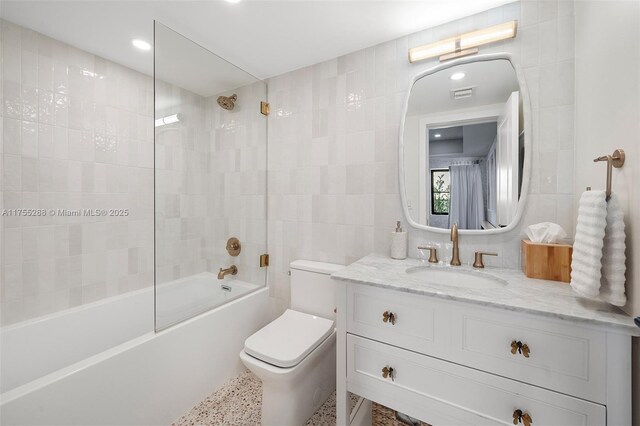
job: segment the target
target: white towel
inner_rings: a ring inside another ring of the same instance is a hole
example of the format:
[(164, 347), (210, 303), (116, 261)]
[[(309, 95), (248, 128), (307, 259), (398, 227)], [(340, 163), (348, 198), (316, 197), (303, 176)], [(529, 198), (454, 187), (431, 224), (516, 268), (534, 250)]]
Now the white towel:
[(601, 298), (613, 305), (618, 306), (626, 305), (625, 286), (626, 257), (625, 254), (625, 231), (624, 216), (618, 199), (616, 195), (612, 194), (607, 206), (607, 213), (602, 262), (602, 272), (600, 292)]
[(604, 238), (605, 234), (607, 208), (606, 195), (604, 191), (585, 191), (581, 196), (579, 205), (575, 239), (573, 249), (571, 279), (570, 285), (575, 292), (584, 297), (595, 298), (599, 296)]
[(602, 300), (617, 306), (623, 306), (626, 302), (625, 289), (625, 237), (623, 213), (616, 195), (614, 193), (607, 204), (605, 191), (587, 191), (582, 194), (579, 206), (575, 240), (573, 250), (571, 280), (571, 287), (578, 294), (585, 297)]

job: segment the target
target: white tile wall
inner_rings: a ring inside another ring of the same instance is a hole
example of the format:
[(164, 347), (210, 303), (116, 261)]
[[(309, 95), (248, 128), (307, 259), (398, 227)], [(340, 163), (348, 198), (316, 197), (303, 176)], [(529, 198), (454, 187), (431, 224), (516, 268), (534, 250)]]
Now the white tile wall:
[[(260, 102), (267, 99), (267, 84), (261, 81), (257, 82), (229, 91), (238, 95), (235, 108), (231, 111), (224, 110), (216, 103), (217, 95), (206, 98), (205, 128), (210, 132), (209, 144), (212, 148), (209, 153), (208, 163), (208, 175), (207, 218), (205, 222), (209, 248), (207, 269), (216, 273), (220, 267), (227, 267), (232, 264), (238, 265), (238, 279), (262, 286), (266, 284), (266, 270), (259, 267), (259, 256), (267, 251), (267, 206), (266, 202), (267, 186), (267, 117), (260, 113)], [(243, 247), (239, 257), (230, 257), (226, 251), (226, 240), (233, 236), (239, 238)], [(232, 93), (223, 93), (227, 96)]]
[[(174, 105), (158, 113), (158, 117), (181, 113), (184, 118), (181, 124), (160, 127), (156, 129), (156, 192), (157, 282), (162, 283), (206, 271), (217, 272), (220, 267), (225, 268), (232, 264), (239, 266), (236, 278), (259, 285), (265, 285), (265, 270), (259, 267), (258, 258), (266, 249), (266, 117), (259, 113), (260, 101), (266, 100), (266, 84), (260, 81), (231, 91), (238, 95), (235, 109), (228, 111), (217, 105), (217, 95), (206, 98), (168, 84), (158, 84), (157, 97)], [(231, 235), (239, 238), (243, 246), (239, 257), (230, 257), (225, 249), (227, 240)]]
[(157, 104), (171, 103), (172, 107), (157, 112), (158, 118), (178, 113), (184, 117), (182, 123), (162, 126), (155, 129), (156, 137), (156, 248), (157, 276), (158, 284), (206, 271), (206, 249), (204, 222), (206, 215), (206, 208), (205, 204), (207, 175), (208, 135), (204, 130), (204, 98), (198, 95), (169, 84), (157, 83), (156, 88)]
[[(144, 287), (153, 285), (154, 143), (152, 78), (3, 20), (2, 30), (2, 112), (1, 128), (3, 209), (129, 209), (127, 217), (67, 217), (47, 215), (43, 217), (2, 217), (2, 326)], [(266, 118), (259, 111), (259, 102), (266, 99), (266, 84), (259, 82), (235, 90), (239, 97), (234, 111), (223, 111), (216, 103), (217, 96), (206, 98), (166, 84), (159, 85), (159, 95), (177, 100), (166, 116), (180, 111), (185, 117), (183, 124), (159, 128), (156, 147), (157, 191), (158, 282), (165, 282), (207, 270), (214, 272), (233, 263), (239, 266), (238, 278), (264, 286), (266, 270), (258, 268), (258, 256), (266, 250)], [(244, 247), (238, 259), (229, 257), (224, 247), (229, 236), (239, 237)]]
[(153, 284), (153, 88), (151, 78), (9, 22), (0, 20), (2, 35), (2, 103), (3, 209), (130, 209), (127, 217), (67, 217), (47, 214), (41, 217), (2, 217), (3, 243), (2, 270), (2, 325), (8, 324), (148, 286)]
[[(288, 263), (296, 259), (308, 259), (347, 264), (372, 252), (388, 253), (390, 235), (396, 220), (403, 220), (398, 187), (397, 156), (398, 132), (402, 105), (412, 76), (434, 65), (437, 61), (425, 61), (412, 65), (407, 62), (407, 48), (438, 40), (463, 32), (515, 19), (519, 21), (518, 38), (481, 49), (481, 53), (508, 52), (513, 55), (515, 65), (524, 75), (531, 100), (533, 123), (532, 182), (526, 213), (519, 229), (497, 236), (461, 236), (461, 258), (470, 262), (474, 250), (491, 250), (499, 253), (499, 257), (487, 260), (493, 265), (515, 268), (519, 267), (519, 245), (526, 225), (542, 221), (557, 221), (572, 235), (574, 229), (573, 192), (573, 147), (574, 79), (573, 2), (551, 0), (518, 2), (433, 28), (270, 79), (269, 86), (272, 113), (269, 119), (269, 247), (273, 259), (270, 275), (271, 296), (276, 298), (278, 309), (284, 309), (289, 303)], [(410, 256), (417, 257), (416, 245), (425, 242), (444, 242), (449, 238), (445, 235), (409, 229)]]

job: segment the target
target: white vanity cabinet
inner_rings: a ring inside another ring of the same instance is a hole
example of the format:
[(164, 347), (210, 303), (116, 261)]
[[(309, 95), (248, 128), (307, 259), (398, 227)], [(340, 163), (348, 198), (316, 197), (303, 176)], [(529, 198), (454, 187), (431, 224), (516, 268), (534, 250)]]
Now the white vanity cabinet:
[(338, 345), (338, 425), (347, 425), (345, 402), (347, 391), (415, 417), (434, 426), (483, 424), (540, 426), (551, 425), (631, 425), (631, 335), (636, 332), (585, 321), (573, 321), (553, 315), (538, 315), (518, 307), (502, 308), (451, 299), (439, 293), (434, 296), (416, 293), (415, 289), (385, 288), (377, 282), (368, 285), (360, 276), (357, 282), (339, 278), (337, 311)]
[[(453, 363), (354, 335), (347, 334), (347, 383), (350, 391), (435, 425), (442, 424), (509, 424), (513, 422), (514, 412), (519, 409), (530, 416), (534, 425), (606, 425), (606, 406), (575, 398), (474, 369), (462, 367)], [(394, 370), (385, 378), (381, 372), (385, 368)]]

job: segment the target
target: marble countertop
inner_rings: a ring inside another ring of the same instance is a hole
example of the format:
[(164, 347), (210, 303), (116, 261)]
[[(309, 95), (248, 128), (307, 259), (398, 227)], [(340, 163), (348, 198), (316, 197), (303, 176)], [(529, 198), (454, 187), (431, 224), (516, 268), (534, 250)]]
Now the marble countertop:
[(428, 283), (425, 277), (407, 272), (408, 268), (433, 265), (417, 259), (395, 260), (385, 256), (373, 254), (363, 258), (332, 275), (333, 279), (446, 299), (569, 320), (607, 327), (611, 330), (640, 337), (640, 328), (634, 324), (633, 318), (627, 315), (621, 310), (606, 303), (582, 298), (577, 296), (566, 283), (527, 278), (521, 271), (517, 270), (486, 267), (480, 271), (469, 266), (452, 267), (445, 265), (435, 267), (440, 269), (451, 268), (466, 274), (492, 275), (500, 279), (503, 283), (492, 288), (474, 288)]

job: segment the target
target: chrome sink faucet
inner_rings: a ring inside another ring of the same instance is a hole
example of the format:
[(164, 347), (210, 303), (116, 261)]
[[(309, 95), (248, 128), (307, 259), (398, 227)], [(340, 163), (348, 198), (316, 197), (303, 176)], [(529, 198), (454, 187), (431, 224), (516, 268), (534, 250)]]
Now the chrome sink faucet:
[(459, 256), (458, 226), (457, 223), (454, 223), (451, 228), (451, 240), (453, 243), (452, 257), (450, 265), (455, 266), (460, 266), (461, 262)]

